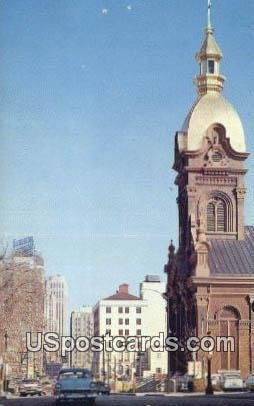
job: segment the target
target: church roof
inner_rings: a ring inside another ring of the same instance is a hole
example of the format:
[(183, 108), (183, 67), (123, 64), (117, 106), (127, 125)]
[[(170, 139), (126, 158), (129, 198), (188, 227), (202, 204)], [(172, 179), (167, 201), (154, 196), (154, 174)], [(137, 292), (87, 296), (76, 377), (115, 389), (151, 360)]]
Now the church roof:
[(218, 275), (247, 275), (254, 276), (254, 226), (245, 226), (245, 240), (211, 240), (211, 249), (209, 253), (209, 266), (211, 274), (215, 276)]

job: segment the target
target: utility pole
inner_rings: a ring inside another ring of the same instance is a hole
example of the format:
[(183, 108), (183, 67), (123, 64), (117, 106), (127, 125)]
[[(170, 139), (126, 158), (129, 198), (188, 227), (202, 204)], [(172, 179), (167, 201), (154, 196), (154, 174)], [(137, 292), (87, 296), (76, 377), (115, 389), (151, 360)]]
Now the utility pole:
[(104, 335), (102, 336), (103, 338), (103, 355), (102, 353), (103, 357), (103, 381), (105, 384), (105, 346)]
[(116, 379), (117, 381), (116, 367), (117, 363), (116, 365), (116, 358), (114, 355), (114, 391), (116, 391)]

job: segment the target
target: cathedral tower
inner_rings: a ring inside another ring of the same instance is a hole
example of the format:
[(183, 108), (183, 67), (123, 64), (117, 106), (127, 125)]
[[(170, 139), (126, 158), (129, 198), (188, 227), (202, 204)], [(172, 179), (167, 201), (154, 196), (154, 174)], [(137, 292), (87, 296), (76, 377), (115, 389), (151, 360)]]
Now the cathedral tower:
[[(225, 78), (221, 73), (222, 52), (215, 39), (210, 17), (211, 5), (209, 1), (208, 20), (202, 47), (195, 57), (200, 68), (195, 80), (198, 95), (185, 120), (181, 130), (175, 134), (175, 155), (173, 168), (177, 172), (176, 181), (178, 188), (179, 230), (179, 247), (176, 254), (170, 249), (169, 261), (165, 268), (168, 278), (167, 296), (168, 300), (168, 322), (169, 330), (183, 341), (190, 335), (205, 336), (208, 330), (217, 335), (221, 333), (235, 336), (236, 348), (233, 354), (214, 353), (213, 371), (239, 369), (244, 376), (254, 371), (253, 301), (254, 297), (254, 227), (245, 227), (244, 218), (245, 176), (246, 172), (245, 161), (247, 157), (244, 131), (239, 115), (222, 94)], [(170, 366), (171, 371), (184, 370), (192, 355), (186, 352), (171, 355)], [(198, 354), (199, 360), (205, 368), (205, 354)], [(240, 352), (241, 347), (244, 357)]]

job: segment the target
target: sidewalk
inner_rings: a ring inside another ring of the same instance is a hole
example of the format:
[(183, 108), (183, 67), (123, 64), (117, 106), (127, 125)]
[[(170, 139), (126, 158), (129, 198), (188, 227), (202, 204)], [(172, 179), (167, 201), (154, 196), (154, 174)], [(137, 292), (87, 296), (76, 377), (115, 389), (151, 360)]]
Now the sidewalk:
[[(133, 395), (136, 395), (137, 397), (142, 396), (153, 396), (172, 397), (185, 397), (206, 396), (205, 392), (170, 392), (172, 393), (156, 392), (147, 393), (143, 392), (145, 393), (137, 393)], [(221, 391), (215, 391), (213, 396), (220, 395), (225, 395), (225, 392)], [(235, 392), (226, 392), (227, 395), (245, 393), (243, 392), (239, 392), (233, 391)]]

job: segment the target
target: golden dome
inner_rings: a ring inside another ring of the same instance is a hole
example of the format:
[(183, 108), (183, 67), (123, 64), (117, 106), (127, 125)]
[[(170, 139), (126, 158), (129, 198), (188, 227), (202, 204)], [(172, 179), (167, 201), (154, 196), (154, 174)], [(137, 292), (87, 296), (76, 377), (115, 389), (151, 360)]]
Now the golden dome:
[(182, 135), (181, 149), (185, 149), (191, 151), (198, 150), (202, 147), (202, 143), (207, 130), (212, 124), (220, 124), (226, 128), (226, 135), (230, 140), (231, 147), (238, 152), (246, 152), (244, 130), (239, 115), (230, 103), (223, 97), (221, 93), (213, 92), (208, 92), (197, 99), (186, 118), (181, 131)]

